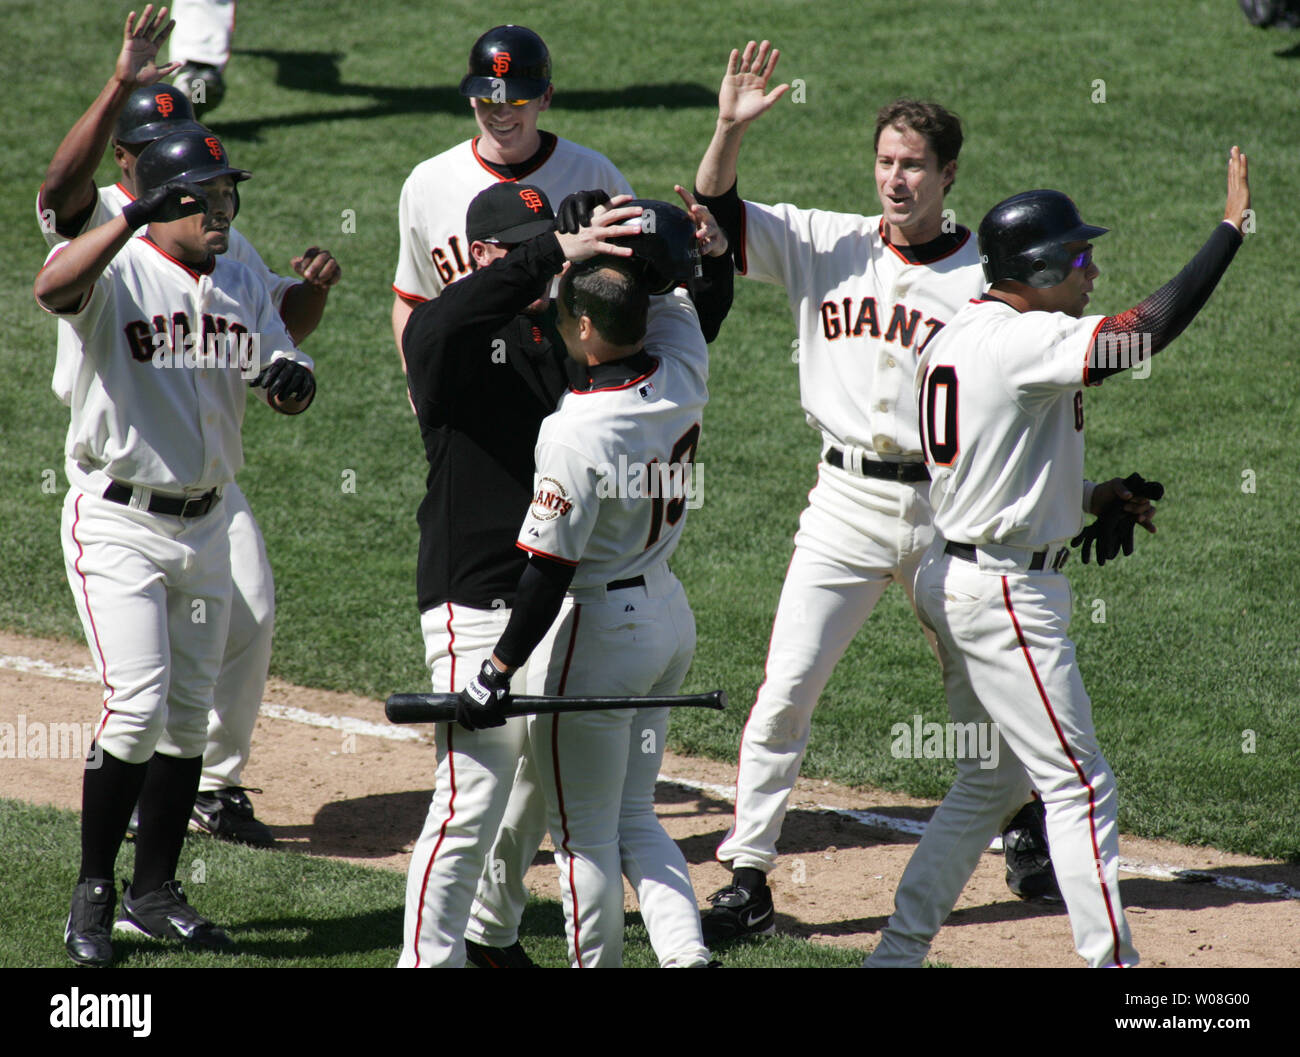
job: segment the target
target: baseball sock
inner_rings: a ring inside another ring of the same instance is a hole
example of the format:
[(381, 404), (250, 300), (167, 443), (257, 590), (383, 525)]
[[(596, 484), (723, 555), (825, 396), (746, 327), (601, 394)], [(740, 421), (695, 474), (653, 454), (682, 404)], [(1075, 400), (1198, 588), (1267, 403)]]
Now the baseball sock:
[(202, 757), (179, 758), (156, 753), (148, 763), (146, 779), (139, 799), (140, 822), (136, 842), (136, 862), (131, 888), (133, 895), (143, 895), (153, 892), (175, 877), (187, 827), (197, 793), (202, 767)]
[(112, 878), (116, 859), (134, 806), (146, 777), (147, 764), (130, 764), (103, 750), (96, 743), (91, 746), (83, 781), (80, 882), (90, 878)]
[(751, 892), (756, 892), (766, 887), (766, 874), (759, 870), (751, 868), (737, 868), (733, 873), (733, 882)]

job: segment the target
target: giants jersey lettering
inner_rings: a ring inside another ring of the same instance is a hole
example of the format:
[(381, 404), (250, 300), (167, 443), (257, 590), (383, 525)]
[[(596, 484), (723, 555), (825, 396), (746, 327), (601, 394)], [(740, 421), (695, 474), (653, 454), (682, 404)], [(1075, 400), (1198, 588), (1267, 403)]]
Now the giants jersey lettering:
[[(470, 201), (480, 192), (501, 179), (479, 159), (472, 139), (421, 163), (413, 170), (403, 186), (399, 204), (400, 249), (393, 289), (405, 298), (421, 301), (438, 297), (444, 286), (470, 271), (469, 243), (465, 235), (465, 218)], [(549, 156), (536, 169), (519, 178), (544, 190), (554, 210), (570, 192), (602, 188), (612, 195), (631, 192), (629, 184), (616, 167), (601, 154), (560, 138)]]
[(642, 375), (605, 388), (565, 393), (556, 412), (543, 420), (536, 449), (535, 492), (517, 542), (522, 549), (577, 565), (571, 588), (580, 589), (633, 577), (669, 559), (680, 540), (688, 509), (699, 502), (702, 479), (694, 462), (700, 439), (702, 411), (707, 400), (707, 350), (693, 305), (682, 290), (651, 301), (662, 303), (651, 315), (643, 348), (654, 360)]
[(785, 287), (798, 329), (798, 359), (802, 405), (810, 425), (821, 430), (830, 444), (862, 447), (890, 457), (920, 454), (921, 447), (916, 425), (913, 391), (917, 357), (963, 303), (982, 292), (983, 280), (974, 238), (968, 233), (960, 247), (939, 260), (913, 265), (881, 236), (881, 218), (800, 209), (787, 204), (768, 206), (746, 201), (743, 205), (742, 275)]
[[(63, 314), (81, 343), (69, 383), (71, 418), (65, 449), (68, 460), (99, 469), (114, 479), (174, 494), (201, 491), (231, 482), (242, 465), (241, 427), (250, 381), (257, 367), (250, 361), (254, 350), (261, 366), (285, 355), (312, 367), (311, 360), (295, 348), (263, 284), (245, 265), (217, 256), (210, 274), (198, 274), (167, 255), (147, 238), (131, 238), (108, 265), (88, 296), (73, 312)], [(236, 341), (214, 343), (213, 358), (199, 360), (207, 345), (184, 335), (224, 332)], [(265, 401), (264, 388), (252, 392)]]
[(1036, 548), (1066, 541), (1081, 529), (1084, 450), (1082, 396), (1086, 359), (1103, 316), (1076, 318), (1061, 313), (1019, 312), (999, 300), (974, 300), (954, 316), (923, 352), (917, 375), (917, 394), (926, 458), (932, 477), (930, 496), (936, 528), (946, 539), (971, 544), (993, 543)]
[[(232, 226), (229, 230), (229, 245), (224, 257), (244, 263), (262, 282), (278, 312), (282, 304), (285, 292), (300, 281), (271, 271), (249, 241)], [(77, 360), (82, 344), (66, 320), (60, 319), (58, 327), (58, 346), (52, 388), (58, 398), (66, 405), (72, 402), (72, 381), (78, 371)], [(90, 230), (121, 214), (123, 207), (134, 198), (120, 183), (99, 188), (97, 201), (90, 216), (77, 234)], [(37, 213), (43, 235), (51, 248), (67, 240), (53, 229), (52, 218), (42, 215), (43, 205), (38, 191)], [(147, 224), (136, 231), (136, 236), (144, 236)]]

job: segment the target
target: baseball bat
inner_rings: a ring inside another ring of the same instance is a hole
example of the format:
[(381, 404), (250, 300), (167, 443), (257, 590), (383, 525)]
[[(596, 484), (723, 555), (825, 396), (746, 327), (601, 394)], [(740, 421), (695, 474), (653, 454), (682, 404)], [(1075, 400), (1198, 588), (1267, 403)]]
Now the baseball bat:
[[(728, 700), (724, 690), (716, 690), (706, 693), (652, 697), (569, 697), (514, 695), (505, 713), (509, 716), (618, 709), (630, 709), (664, 707), (697, 707), (723, 710)], [(398, 693), (389, 696), (384, 707), (389, 722), (400, 724), (455, 721), (456, 707), (459, 695), (455, 693)]]

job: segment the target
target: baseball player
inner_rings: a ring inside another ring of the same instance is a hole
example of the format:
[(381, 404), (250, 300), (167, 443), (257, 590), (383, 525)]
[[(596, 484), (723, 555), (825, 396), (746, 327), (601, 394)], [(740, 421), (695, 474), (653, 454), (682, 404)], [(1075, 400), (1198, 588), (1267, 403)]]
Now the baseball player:
[[(644, 270), (605, 254), (573, 266), (562, 276), (558, 297), (560, 334), (583, 374), (538, 433), (535, 492), (517, 542), (530, 556), (507, 627), (460, 698), (463, 723), (499, 726), (514, 672), (526, 662), (531, 693), (633, 696), (676, 693), (685, 677), (695, 646), (695, 625), (683, 588), (666, 566), (683, 531), (688, 500), (684, 485), (700, 443), (701, 415), (707, 396), (707, 350), (689, 297), (669, 292), (680, 278), (655, 263)], [(622, 874), (636, 889), (655, 951), (663, 967), (702, 967), (709, 964), (685, 859), (654, 816), (653, 795), (668, 720), (667, 709), (631, 709), (529, 717), (529, 741), (546, 799), (560, 877), (571, 963), (576, 967), (616, 967), (622, 964)], [(693, 234), (689, 218), (658, 203), (654, 237), (683, 246)], [(646, 327), (651, 294), (668, 295)]]
[[(963, 308), (922, 355), (917, 378), (925, 458), (933, 476), (931, 490), (937, 534), (918, 571), (915, 589), (918, 613), (937, 635), (949, 707), (956, 723), (993, 723), (1008, 748), (994, 769), (958, 759), (956, 782), (932, 817), (899, 883), (895, 909), (867, 965), (919, 966), (1005, 812), (1025, 799), (1028, 778), (1044, 800), (1051, 848), (1078, 952), (1090, 966), (1132, 966), (1138, 961), (1118, 892), (1117, 794), (1114, 776), (1096, 741), (1089, 701), (1068, 635), (1073, 593), (1059, 570), (1075, 534), (1097, 541), (1099, 561), (1116, 555), (1125, 524), (1129, 554), (1136, 523), (1154, 533), (1152, 496), (1137, 475), (1094, 485), (1084, 479), (1083, 389), (1141, 362), (1173, 341), (1204, 305), (1241, 243), (1242, 216), (1250, 204), (1246, 157), (1231, 150), (1224, 221), (1176, 277), (1137, 306), (1116, 316), (1084, 315), (1098, 270), (1090, 241), (1107, 230), (1084, 224), (1071, 200), (1057, 191), (1030, 191), (998, 203), (980, 223), (979, 244), (990, 291)], [(1099, 520), (1079, 535), (1083, 513), (1098, 514)]]
[[(591, 213), (607, 196), (589, 193), (571, 196), (562, 206), (559, 232), (544, 192), (529, 184), (499, 181), (472, 200), (465, 225), (477, 270), (413, 312), (404, 336), (409, 385), (429, 460), (428, 493), (420, 508), (421, 546), (418, 578), (422, 629), (434, 690), (460, 689), (473, 675), (507, 625), (527, 556), (513, 544), (533, 493), (533, 455), (538, 429), (567, 387), (566, 360), (546, 291), (564, 261), (583, 259), (599, 249), (625, 256), (633, 251), (600, 240), (638, 230), (619, 221), (641, 215), (641, 207), (622, 206), (591, 222)], [(458, 729), (451, 724), (437, 726), (438, 764), (435, 793), (409, 868), (402, 967), (446, 966), (525, 967), (532, 964), (515, 937), (522, 906), (495, 890), (507, 886), (495, 867), (501, 849), (488, 856), (509, 801), (522, 811), (535, 782), (527, 750), (527, 722), (521, 717), (494, 729)], [(472, 907), (512, 934), (508, 941), (487, 945), (464, 939)], [(704, 241), (715, 254), (704, 266), (729, 278), (731, 267), (716, 225), (695, 206)], [(728, 282), (720, 290), (694, 290), (714, 334), (730, 301)], [(529, 833), (520, 875), (535, 852), (541, 832)]]
[[(438, 296), (448, 284), (469, 274), (473, 267), (465, 224), (469, 204), (479, 192), (498, 183), (524, 181), (538, 188), (549, 202), (560, 202), (571, 193), (596, 188), (611, 194), (630, 193), (630, 184), (605, 156), (537, 128), (540, 114), (550, 106), (553, 93), (550, 53), (542, 39), (526, 26), (504, 25), (489, 30), (474, 42), (459, 92), (469, 100), (480, 134), (417, 165), (403, 185), (399, 205), (399, 257), (393, 287), (392, 326), (400, 357), (404, 355), (402, 336), (414, 307)], [(517, 944), (517, 924), (528, 896), (523, 878), (546, 827), (540, 801), (521, 790), (508, 811), (501, 842), (490, 858), (505, 865), (505, 884), (486, 883), (469, 925), (470, 959), (485, 968), (506, 961), (522, 966), (526, 960)], [(531, 454), (533, 436), (524, 450)]]
[[(135, 166), (138, 154), (152, 141), (175, 131), (207, 131), (194, 120), (188, 99), (174, 88), (158, 82), (171, 67), (154, 65), (157, 54), (168, 33), (167, 9), (146, 8), (138, 19), (128, 18), (114, 73), (97, 99), (63, 139), (50, 164), (37, 197), (37, 215), (50, 247), (114, 218), (136, 197)], [(257, 819), (241, 781), (267, 676), (274, 618), (274, 583), (262, 535), (242, 492), (233, 481), (222, 496), (231, 521), (231, 560), (235, 589), (228, 641), (210, 720), (204, 770), (192, 820), (195, 826), (224, 839), (265, 847), (276, 843), (269, 829)], [(247, 265), (261, 280), (295, 342), (306, 340), (320, 322), (330, 289), (341, 276), (339, 265), (329, 252), (313, 246), (291, 262), (298, 279), (272, 273), (249, 242), (232, 225), (225, 257)], [(53, 389), (65, 404), (71, 404), (79, 342), (69, 324), (61, 320)], [(93, 175), (110, 140), (122, 176), (118, 183), (96, 189)]]
[(242, 464), (240, 429), (249, 385), (278, 412), (296, 415), (307, 408), (316, 392), (310, 361), (296, 349), (260, 279), (240, 263), (222, 258), (238, 203), (236, 184), (251, 174), (231, 166), (220, 140), (203, 130), (165, 136), (142, 151), (136, 166), (137, 196), (119, 215), (51, 251), (33, 289), (41, 306), (68, 319), (82, 344), (71, 370), (71, 421), (65, 449), (69, 491), (65, 499), (62, 533), (66, 570), (92, 656), (105, 686), (104, 705), (83, 782), (81, 866), (64, 935), (68, 954), (79, 963), (98, 966), (111, 962), (115, 859), (135, 803), (140, 805), (134, 876), (125, 891), (116, 928), (211, 949), (230, 947), (229, 936), (190, 907), (175, 873), (199, 779), (210, 708), (225, 645), (232, 595), (228, 514), (221, 495)]
[(627, 180), (603, 155), (537, 128), (540, 114), (550, 107), (553, 94), (550, 53), (539, 35), (523, 26), (507, 25), (490, 29), (477, 40), (470, 51), (468, 70), (458, 89), (470, 102), (480, 134), (416, 166), (403, 186), (399, 204), (399, 258), (394, 282), (393, 329), (400, 355), (402, 334), (413, 307), (440, 294), (447, 284), (469, 273), (472, 267), (464, 225), (468, 205), (477, 193), (496, 182), (524, 180), (542, 190), (550, 202), (559, 202), (570, 193), (588, 188), (602, 189), (612, 195), (632, 192)]
[[(966, 227), (944, 224), (944, 197), (954, 182), (963, 134), (958, 117), (937, 104), (901, 99), (880, 109), (876, 119), (874, 180), (883, 213), (868, 217), (739, 201), (735, 186), (740, 145), (747, 128), (786, 92), (788, 84), (767, 91), (780, 51), (750, 41), (742, 53), (733, 50), (720, 91), (717, 129), (697, 172), (697, 193), (729, 235), (740, 274), (785, 287), (797, 322), (801, 402), (809, 424), (821, 434), (820, 474), (803, 515), (777, 609), (762, 683), (741, 739), (734, 824), (716, 854), (733, 868), (733, 882), (712, 895), (703, 922), (708, 943), (775, 930), (775, 915), (766, 875), (775, 865), (776, 843), (808, 740), (812, 712), (833, 668), (891, 581), (911, 595), (913, 573), (933, 534), (912, 389), (916, 359), (962, 304), (983, 290), (975, 243)], [(1051, 889), (1049, 862), (1046, 883), (1035, 886), (1034, 895)]]
[(171, 38), (169, 53), (179, 70), (173, 83), (192, 103), (198, 115), (218, 106), (224, 98), (226, 89), (223, 75), (230, 58), (236, 18), (236, 0), (173, 0), (175, 30)]

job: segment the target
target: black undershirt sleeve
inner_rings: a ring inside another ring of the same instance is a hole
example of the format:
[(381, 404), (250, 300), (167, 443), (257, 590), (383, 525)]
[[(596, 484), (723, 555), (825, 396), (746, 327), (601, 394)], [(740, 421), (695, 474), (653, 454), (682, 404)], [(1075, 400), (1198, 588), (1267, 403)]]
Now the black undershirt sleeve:
[(512, 669), (520, 667), (528, 658), (554, 622), (576, 570), (575, 566), (538, 555), (532, 555), (521, 577), (510, 619), (494, 651), (498, 659)]
[(700, 326), (706, 342), (711, 343), (715, 340), (732, 304), (734, 293), (734, 273), (731, 252), (719, 257), (700, 255), (702, 274), (691, 279), (688, 283), (688, 290), (697, 310)]
[[(1242, 242), (1242, 236), (1232, 223), (1221, 222), (1192, 260), (1171, 280), (1139, 304), (1119, 315), (1106, 317), (1100, 326), (1088, 359), (1086, 381), (1092, 384), (1135, 365), (1145, 357), (1165, 348), (1184, 330), (1205, 304)], [(1142, 348), (1142, 340), (1148, 336), (1149, 348)]]
[(738, 194), (736, 182), (720, 196), (709, 196), (701, 193), (696, 188), (694, 192), (697, 201), (706, 206), (712, 213), (728, 239), (730, 253), (736, 269), (742, 268), (741, 243), (742, 214), (743, 204)]

